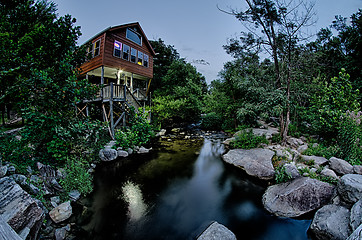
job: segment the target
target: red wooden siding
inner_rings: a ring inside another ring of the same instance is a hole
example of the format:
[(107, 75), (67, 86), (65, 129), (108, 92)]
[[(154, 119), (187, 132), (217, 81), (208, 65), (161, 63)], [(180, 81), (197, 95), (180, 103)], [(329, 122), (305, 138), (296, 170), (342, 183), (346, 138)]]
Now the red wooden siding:
[[(101, 39), (100, 51), (100, 55), (91, 59), (91, 60), (85, 63), (81, 67), (81, 74), (84, 74), (103, 65), (107, 67), (113, 68), (140, 75), (144, 76), (148, 78), (153, 78), (153, 62), (154, 52), (138, 23), (135, 23), (112, 28), (106, 30), (92, 40), (92, 43), (96, 42), (99, 39)], [(127, 45), (149, 56), (148, 67), (142, 66), (115, 56), (113, 55), (114, 47), (114, 41), (116, 40)], [(141, 46), (126, 38), (126, 30), (128, 26), (138, 28), (142, 36), (142, 46)]]

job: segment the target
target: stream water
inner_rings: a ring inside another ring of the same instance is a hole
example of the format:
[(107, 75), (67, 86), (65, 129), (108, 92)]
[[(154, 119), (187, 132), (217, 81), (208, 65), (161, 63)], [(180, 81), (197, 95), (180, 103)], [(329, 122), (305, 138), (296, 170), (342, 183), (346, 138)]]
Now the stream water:
[(85, 206), (76, 221), (79, 228), (76, 239), (168, 239), (194, 239), (213, 221), (219, 222), (234, 232), (238, 239), (258, 239), (299, 240), (310, 239), (307, 234), (307, 230), (312, 220), (302, 219), (279, 218), (271, 215), (263, 209), (261, 199), (266, 187), (251, 180), (239, 170), (224, 163), (221, 158), (223, 147), (219, 140), (210, 140), (206, 139), (202, 141), (186, 141), (162, 142), (160, 146), (149, 155), (143, 155), (101, 165), (97, 167), (95, 177), (95, 191), (89, 198), (82, 200)]

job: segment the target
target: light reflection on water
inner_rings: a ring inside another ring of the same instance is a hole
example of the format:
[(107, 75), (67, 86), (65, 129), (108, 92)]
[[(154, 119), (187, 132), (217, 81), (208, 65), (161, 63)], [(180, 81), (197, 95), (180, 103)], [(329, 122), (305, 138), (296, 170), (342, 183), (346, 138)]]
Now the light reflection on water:
[[(158, 152), (149, 159), (145, 159), (118, 166), (117, 164), (106, 166), (101, 169), (97, 169), (96, 182), (96, 189), (91, 201), (90, 209), (94, 211), (89, 223), (83, 227), (88, 234), (83, 233), (85, 237), (80, 234), (77, 239), (125, 239), (129, 240), (150, 239), (193, 239), (212, 221), (217, 221), (232, 230), (239, 239), (254, 239), (303, 240), (308, 239), (306, 232), (311, 220), (302, 220), (284, 219), (271, 216), (262, 208), (261, 197), (266, 188), (250, 181), (237, 169), (222, 162), (221, 155), (224, 150), (219, 140), (205, 140), (201, 148), (197, 145), (184, 145), (187, 142), (175, 143)], [(198, 157), (194, 152), (199, 152)]]

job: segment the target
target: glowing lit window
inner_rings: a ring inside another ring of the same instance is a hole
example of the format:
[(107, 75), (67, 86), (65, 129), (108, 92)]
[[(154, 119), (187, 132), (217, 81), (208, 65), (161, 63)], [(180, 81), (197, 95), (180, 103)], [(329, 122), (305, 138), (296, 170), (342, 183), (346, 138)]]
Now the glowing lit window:
[(149, 61), (149, 56), (146, 54), (144, 54), (143, 59), (144, 59), (143, 66), (148, 67)]
[(131, 56), (130, 60), (131, 62), (136, 63), (137, 54), (137, 50), (133, 48), (131, 48)]
[(121, 55), (122, 43), (117, 41), (115, 41), (114, 44), (114, 56), (119, 57), (120, 59)]
[(126, 60), (129, 60), (130, 51), (130, 47), (127, 45), (123, 44), (123, 53), (122, 58)]
[(138, 65), (141, 65), (142, 67), (143, 63), (143, 53), (139, 51), (138, 52)]
[(100, 39), (94, 43), (94, 53), (93, 57), (95, 57), (99, 55), (100, 53)]

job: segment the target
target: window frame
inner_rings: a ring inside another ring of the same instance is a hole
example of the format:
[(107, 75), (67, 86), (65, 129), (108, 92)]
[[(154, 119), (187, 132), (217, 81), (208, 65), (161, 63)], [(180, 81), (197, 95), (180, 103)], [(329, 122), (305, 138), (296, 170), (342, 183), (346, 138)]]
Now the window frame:
[[(122, 51), (122, 59), (129, 61), (130, 61), (130, 51), (131, 47), (125, 44), (123, 44)], [(124, 57), (126, 52), (125, 51), (126, 48), (128, 48), (127, 55), (127, 59)]]
[[(137, 56), (137, 63), (139, 66), (143, 66), (143, 57), (144, 53), (140, 51), (138, 51)], [(141, 54), (141, 58), (140, 56)], [(140, 61), (141, 59), (141, 63)]]
[[(123, 51), (122, 50), (122, 44), (123, 46), (122, 42), (115, 40), (114, 41), (114, 45), (113, 45), (114, 47), (113, 52), (113, 56), (118, 57), (116, 58), (121, 58), (122, 56)], [(116, 50), (119, 50), (119, 56), (116, 55)], [(116, 49), (116, 42), (119, 46), (119, 49)]]
[[(137, 59), (138, 53), (137, 49), (131, 47), (131, 48), (130, 52), (131, 50), (130, 57), (130, 62), (137, 64)], [(132, 54), (132, 53), (134, 49), (135, 55)], [(132, 61), (132, 57), (134, 56), (134, 61)]]
[[(131, 41), (139, 45), (140, 46), (142, 46), (142, 35), (138, 33), (134, 30), (130, 28), (127, 28), (126, 31), (126, 38)], [(139, 37), (140, 43), (139, 43), (136, 41), (130, 36), (129, 37), (129, 33), (135, 34), (134, 35)]]
[[(148, 67), (149, 65), (149, 55), (144, 53), (143, 56), (143, 65), (144, 67)], [(146, 60), (147, 58), (147, 62)]]
[[(93, 43), (93, 57), (99, 56), (100, 54), (101, 40), (102, 39), (99, 39)], [(99, 44), (99, 45), (97, 48), (96, 46), (98, 42)], [(97, 50), (97, 55), (96, 53)]]

